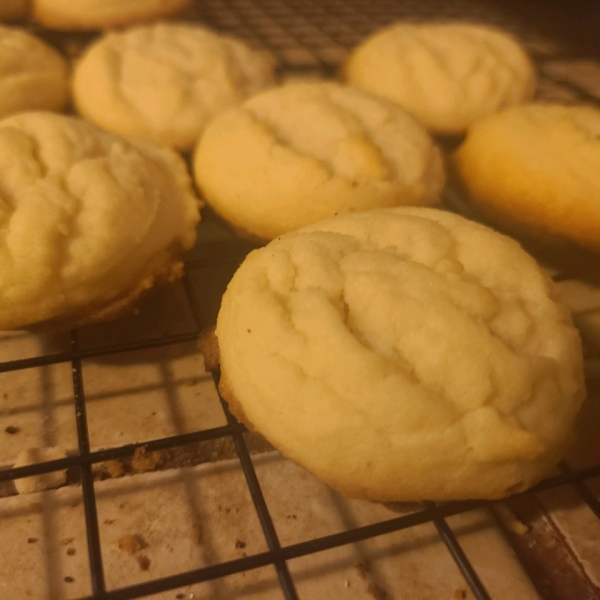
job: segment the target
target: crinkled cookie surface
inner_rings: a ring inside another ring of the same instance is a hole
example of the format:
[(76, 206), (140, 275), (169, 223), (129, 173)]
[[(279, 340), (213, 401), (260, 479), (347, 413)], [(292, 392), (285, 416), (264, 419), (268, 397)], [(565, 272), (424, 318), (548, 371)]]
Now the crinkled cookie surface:
[(552, 284), (516, 242), (450, 213), (424, 208), (397, 208), (371, 211), (333, 218), (284, 236), (249, 255), (232, 280), (223, 299), (216, 330), (220, 353), (223, 392), (236, 414), (288, 456), (337, 489), (352, 496), (383, 501), (501, 497), (532, 485), (558, 463), (584, 395), (581, 343), (566, 308), (554, 302)]
[(62, 110), (69, 96), (69, 70), (65, 59), (54, 49), (33, 35), (21, 29), (10, 27), (0, 26), (0, 118), (15, 113), (28, 110)]
[(252, 49), (243, 42), (198, 26), (182, 24), (158, 23), (136, 27), (120, 32), (110, 32), (90, 46), (75, 68), (73, 84), (75, 106), (86, 118), (111, 131), (134, 138), (187, 150), (193, 147), (208, 121), (221, 111), (240, 103), (250, 95), (275, 84), (274, 60), (268, 53)]
[(194, 174), (197, 183), (210, 206), (238, 231), (266, 240), (335, 214), (388, 206), (435, 204), (444, 185), (445, 177), (441, 154), (425, 130), (401, 108), (391, 102), (333, 82), (316, 83), (292, 83), (260, 93), (212, 121), (201, 138), (194, 156)]
[(199, 208), (183, 160), (172, 151), (134, 145), (78, 119), (40, 112), (20, 114), (0, 121), (0, 329), (16, 329), (55, 319), (63, 319), (75, 323), (112, 313), (158, 280), (175, 278), (181, 271), (178, 253), (194, 244)]
[(502, 31), (492, 27), (466, 23), (429, 23), (425, 24), (397, 23), (370, 36), (352, 52), (345, 66), (345, 74), (349, 83), (397, 102), (420, 121), (426, 128), (439, 133), (460, 133), (478, 119), (506, 107), (532, 99), (535, 87), (535, 70), (529, 57), (517, 41)]

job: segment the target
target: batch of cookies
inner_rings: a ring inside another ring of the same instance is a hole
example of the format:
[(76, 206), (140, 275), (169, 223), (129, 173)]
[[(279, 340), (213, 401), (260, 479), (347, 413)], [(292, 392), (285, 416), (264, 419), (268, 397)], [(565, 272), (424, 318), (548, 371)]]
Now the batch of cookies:
[[(120, 315), (154, 284), (182, 276), (182, 253), (193, 246), (204, 202), (237, 234), (266, 244), (246, 257), (224, 294), (214, 335), (204, 338), (205, 354), (221, 366), (220, 391), (235, 415), (286, 455), (344, 494), (377, 501), (411, 501), (501, 497), (525, 490), (553, 470), (564, 453), (585, 393), (581, 342), (567, 308), (557, 300), (553, 282), (515, 240), (436, 206), (449, 176), (460, 181), (473, 205), (492, 220), (600, 252), (600, 111), (591, 107), (533, 103), (537, 78), (530, 57), (513, 37), (493, 27), (463, 23), (397, 23), (373, 34), (350, 53), (338, 80), (278, 83), (275, 61), (269, 54), (199, 25), (171, 20), (190, 3), (186, 0), (32, 0), (30, 17), (50, 29), (104, 29), (73, 64), (17, 25), (0, 27), (0, 329), (35, 329), (71, 327)], [(465, 136), (455, 153), (446, 157), (436, 141), (440, 135)], [(0, 17), (20, 17), (24, 2), (2, 0)], [(58, 114), (70, 105), (75, 115)]]

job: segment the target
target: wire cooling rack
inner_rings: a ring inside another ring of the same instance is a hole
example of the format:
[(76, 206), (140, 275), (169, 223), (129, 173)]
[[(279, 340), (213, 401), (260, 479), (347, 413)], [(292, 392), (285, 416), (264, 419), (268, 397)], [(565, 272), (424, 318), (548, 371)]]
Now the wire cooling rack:
[[(77, 451), (67, 457), (18, 468), (0, 469), (0, 496), (12, 494), (12, 480), (67, 469), (72, 484), (81, 486), (89, 563), (91, 599), (124, 600), (138, 598), (271, 565), (275, 567), (282, 595), (288, 599), (300, 598), (288, 565), (290, 560), (429, 523), (433, 525), (477, 600), (485, 600), (491, 597), (448, 522), (451, 517), (491, 505), (482, 501), (424, 503), (408, 513), (374, 523), (291, 544), (281, 544), (269, 506), (262, 492), (251, 455), (255, 449), (241, 426), (221, 403), (227, 424), (180, 434), (93, 450), (90, 441), (88, 407), (83, 361), (110, 359), (115, 362), (128, 353), (153, 349), (159, 353), (183, 344), (195, 343), (202, 329), (214, 323), (222, 290), (250, 246), (230, 236), (209, 214), (200, 226), (198, 245), (186, 259), (186, 271), (181, 290), (190, 319), (188, 327), (175, 332), (164, 331), (155, 336), (127, 339), (106, 345), (82, 344), (83, 331), (70, 331), (66, 346), (49, 344), (41, 354), (0, 361), (1, 374), (60, 364), (70, 364), (72, 394), (77, 436)], [(223, 440), (239, 460), (266, 542), (266, 550), (199, 568), (118, 588), (107, 589), (99, 520), (96, 485), (98, 465), (132, 459), (142, 446), (145, 452), (170, 452), (169, 468), (202, 462), (195, 450), (205, 442)], [(350, 49), (373, 30), (397, 19), (436, 19), (465, 18), (497, 24), (520, 36), (539, 66), (541, 87), (563, 101), (598, 101), (586, 83), (560, 73), (560, 61), (590, 57), (589, 46), (582, 50), (582, 38), (575, 43), (567, 30), (557, 30), (554, 13), (534, 21), (524, 20), (508, 8), (469, 0), (452, 2), (330, 0), (204, 0), (189, 11), (188, 17), (245, 39), (272, 52), (278, 58), (282, 75), (303, 73), (325, 76), (334, 75)], [(600, 520), (600, 502), (588, 483), (600, 474), (600, 463), (579, 470), (563, 465), (560, 472), (515, 498), (533, 498), (539, 492), (569, 486)], [(69, 55), (76, 54), (92, 36), (85, 34), (60, 34), (38, 31)], [(535, 579), (535, 573), (529, 568), (536, 559), (517, 541), (514, 545), (517, 560), (522, 561), (542, 598), (558, 598), (550, 583)], [(600, 356), (600, 350), (595, 341), (586, 341), (587, 356)], [(578, 600), (600, 597), (597, 588), (585, 596), (573, 591)], [(568, 278), (569, 272), (557, 272), (557, 278)], [(404, 598), (400, 589), (393, 597)], [(552, 61), (555, 70), (544, 68)], [(119, 326), (127, 330), (128, 321)], [(187, 598), (182, 592), (174, 597)]]

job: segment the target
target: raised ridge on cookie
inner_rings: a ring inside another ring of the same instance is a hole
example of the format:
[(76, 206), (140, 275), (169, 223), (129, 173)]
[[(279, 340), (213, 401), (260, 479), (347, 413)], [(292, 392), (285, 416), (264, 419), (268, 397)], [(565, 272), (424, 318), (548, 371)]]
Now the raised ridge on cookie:
[(239, 106), (215, 117), (201, 137), (194, 155), (194, 173), (197, 184), (208, 204), (240, 234), (266, 240), (332, 215), (386, 206), (435, 204), (444, 185), (445, 175), (441, 153), (425, 130), (405, 111), (394, 103), (359, 90), (332, 82), (302, 83), (288, 84), (257, 94)]
[(459, 22), (437, 23), (416, 23), (400, 22), (376, 32), (353, 50), (344, 67), (345, 77), (350, 84), (395, 101), (413, 115), (428, 129), (437, 133), (448, 134), (462, 133), (469, 125), (478, 119), (508, 106), (530, 100), (534, 95), (536, 78), (534, 66), (526, 52), (515, 38), (501, 30), (492, 26)]

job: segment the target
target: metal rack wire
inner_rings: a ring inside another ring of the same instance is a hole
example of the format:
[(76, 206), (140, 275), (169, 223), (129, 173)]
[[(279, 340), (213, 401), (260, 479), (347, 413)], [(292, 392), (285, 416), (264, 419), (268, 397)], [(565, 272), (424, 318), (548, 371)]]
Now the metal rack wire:
[[(81, 346), (78, 331), (71, 331), (69, 350), (1, 362), (0, 373), (68, 362), (72, 370), (72, 384), (78, 439), (78, 455), (23, 467), (0, 470), (0, 483), (24, 477), (66, 469), (76, 469), (82, 487), (92, 592), (85, 600), (128, 600), (269, 565), (275, 566), (282, 593), (289, 600), (300, 598), (287, 563), (292, 559), (427, 523), (432, 523), (477, 599), (485, 600), (491, 597), (447, 521), (451, 516), (491, 505), (483, 501), (472, 501), (424, 504), (414, 512), (376, 523), (293, 544), (282, 545), (260, 485), (244, 434), (245, 430), (228, 411), (226, 403), (222, 403), (227, 425), (184, 434), (150, 440), (140, 444), (132, 443), (91, 451), (82, 360), (108, 356), (115, 357), (127, 352), (152, 348), (161, 349), (197, 339), (202, 329), (214, 322), (215, 310), (198, 297), (192, 282), (193, 273), (227, 262), (233, 270), (248, 248), (233, 241), (229, 246), (206, 247), (199, 257), (187, 259), (184, 289), (189, 309), (194, 317), (194, 326), (190, 331), (122, 344), (90, 348)], [(182, 447), (225, 437), (233, 443), (266, 540), (268, 550), (232, 560), (118, 589), (107, 590), (101, 546), (93, 467), (107, 461), (132, 457), (141, 445), (148, 452)], [(358, 0), (325, 0), (204, 0), (201, 7), (192, 11), (192, 16), (214, 27), (248, 39), (272, 51), (280, 61), (283, 73), (312, 70), (321, 75), (329, 75), (336, 70), (348, 49), (373, 30), (398, 18), (443, 18), (468, 16), (517, 29), (526, 36), (532, 33), (526, 24), (513, 22), (499, 9), (480, 6), (474, 15), (473, 2), (397, 2), (390, 0), (369, 3)], [(600, 475), (600, 464), (589, 468), (576, 470), (565, 466), (560, 474), (547, 479), (521, 495), (532, 495), (539, 491), (571, 486), (600, 520), (600, 502), (588, 486), (587, 481)], [(577, 89), (582, 98), (586, 98), (586, 91)], [(573, 49), (567, 47), (565, 54), (573, 53)]]

